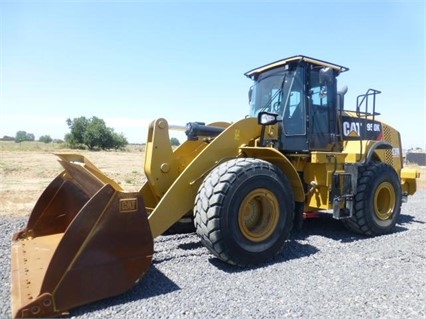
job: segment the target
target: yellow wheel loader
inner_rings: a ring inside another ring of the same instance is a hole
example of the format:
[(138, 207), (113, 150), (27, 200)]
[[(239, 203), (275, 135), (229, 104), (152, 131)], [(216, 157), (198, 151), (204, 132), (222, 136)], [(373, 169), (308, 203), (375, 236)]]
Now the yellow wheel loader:
[(12, 287), (11, 291), (12, 313), (13, 318), (59, 316), (72, 308), (121, 293), (131, 288), (147, 271), (153, 255), (153, 240), (184, 219), (192, 220), (202, 243), (219, 259), (238, 266), (261, 263), (273, 257), (282, 250), (292, 229), (300, 228), (307, 212), (328, 211), (350, 230), (368, 236), (388, 234), (394, 230), (403, 202), (416, 191), (416, 179), (420, 174), (414, 169), (404, 168), (400, 135), (395, 129), (379, 120), (374, 103), (379, 91), (371, 89), (358, 96), (354, 111), (344, 109), (344, 97), (347, 87), (338, 91), (336, 77), (349, 68), (305, 56), (294, 56), (248, 71), (245, 75), (255, 82), (249, 91), (249, 116), (235, 123), (219, 122), (208, 124), (193, 121), (186, 126), (187, 141), (175, 149), (171, 148), (168, 121), (159, 118), (150, 125), (147, 139), (144, 169), (147, 180), (138, 192), (125, 192), (118, 183), (107, 177), (86, 158), (77, 154), (57, 154), (64, 171), (55, 178), (42, 194), (30, 215), (27, 226), (13, 236), (11, 268)]

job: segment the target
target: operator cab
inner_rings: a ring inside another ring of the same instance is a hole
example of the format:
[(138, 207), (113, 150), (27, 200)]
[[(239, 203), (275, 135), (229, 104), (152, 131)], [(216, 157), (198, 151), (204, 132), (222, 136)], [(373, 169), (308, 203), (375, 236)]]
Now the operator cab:
[(250, 89), (249, 93), (250, 117), (257, 117), (260, 112), (275, 113), (280, 124), (280, 130), (279, 149), (285, 152), (308, 152), (312, 150), (325, 151), (332, 150), (337, 141), (338, 132), (337, 117), (338, 104), (337, 97), (337, 83), (336, 78), (340, 73), (348, 70), (348, 68), (323, 61), (303, 56), (295, 56), (257, 68), (244, 74), (254, 80), (254, 84)]

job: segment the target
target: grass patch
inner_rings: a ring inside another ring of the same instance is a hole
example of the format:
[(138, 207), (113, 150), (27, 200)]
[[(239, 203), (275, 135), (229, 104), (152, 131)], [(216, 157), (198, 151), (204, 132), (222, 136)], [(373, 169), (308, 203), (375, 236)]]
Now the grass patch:
[(20, 169), (18, 165), (4, 162), (2, 161), (0, 161), (0, 170), (4, 175), (8, 175), (18, 171)]
[(136, 170), (132, 170), (131, 173), (126, 175), (124, 179), (124, 181), (126, 184), (133, 185), (141, 185), (141, 182), (144, 176), (144, 174), (140, 171)]
[[(66, 143), (45, 143), (37, 141), (25, 141), (18, 143), (11, 141), (0, 141), (0, 152), (11, 152), (15, 151), (34, 152), (48, 152), (67, 151), (80, 152), (83, 150), (77, 149), (70, 149)], [(145, 144), (128, 144), (124, 151), (127, 152), (145, 152)]]
[(62, 143), (46, 143), (34, 141), (25, 141), (18, 143), (11, 141), (0, 141), (0, 151), (5, 152), (21, 151), (30, 152), (50, 152), (57, 151), (62, 149), (66, 149), (66, 145)]

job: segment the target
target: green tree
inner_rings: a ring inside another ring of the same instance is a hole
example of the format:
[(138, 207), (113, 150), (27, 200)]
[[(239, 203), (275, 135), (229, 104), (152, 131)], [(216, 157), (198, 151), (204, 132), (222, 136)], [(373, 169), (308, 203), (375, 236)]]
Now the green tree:
[(48, 144), (46, 143), (51, 143), (52, 141), (52, 137), (51, 139), (50, 135), (44, 135), (39, 137), (39, 142), (42, 142)]
[(83, 135), (86, 130), (88, 123), (89, 120), (84, 117), (80, 117), (72, 120), (69, 117), (66, 121), (66, 122), (68, 126), (71, 131), (70, 133), (65, 135), (65, 141), (70, 144), (71, 147), (77, 147), (81, 144), (82, 145), (84, 144)]
[(30, 133), (27, 133), (26, 140), (27, 141), (34, 141), (35, 139), (35, 138), (34, 134)]
[(170, 139), (170, 142), (173, 147), (174, 146), (179, 146), (180, 144), (179, 140), (177, 138), (173, 137)]
[(92, 150), (98, 147), (102, 149), (106, 149), (111, 148), (108, 142), (112, 139), (110, 131), (106, 126), (105, 122), (103, 120), (96, 117), (92, 117), (89, 121), (83, 134), (83, 144), (87, 145), (90, 150)]
[(112, 147), (115, 149), (122, 149), (129, 143), (123, 134), (123, 133), (118, 134), (114, 133), (113, 136), (113, 143)]
[(65, 141), (70, 144), (71, 147), (78, 147), (82, 145), (87, 146), (90, 150), (99, 149), (120, 149), (125, 147), (128, 143), (128, 142), (124, 135), (115, 133), (113, 129), (106, 126), (104, 120), (94, 116), (91, 118), (80, 117), (72, 120), (67, 118), (67, 124), (71, 131), (70, 133), (65, 135)]
[(25, 131), (18, 131), (15, 136), (15, 142), (18, 143), (19, 143), (26, 140), (26, 138), (27, 132)]
[(34, 141), (35, 139), (35, 138), (34, 134), (30, 133), (28, 133), (25, 131), (18, 131), (16, 134), (15, 138), (15, 142), (18, 143), (19, 143), (23, 141)]

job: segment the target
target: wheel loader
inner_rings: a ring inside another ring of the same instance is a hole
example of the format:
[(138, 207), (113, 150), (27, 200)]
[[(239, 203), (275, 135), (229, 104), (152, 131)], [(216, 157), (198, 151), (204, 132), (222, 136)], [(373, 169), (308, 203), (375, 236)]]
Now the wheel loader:
[(404, 168), (400, 133), (380, 120), (374, 104), (380, 91), (372, 89), (358, 96), (353, 110), (344, 109), (344, 97), (348, 87), (337, 90), (337, 77), (349, 68), (306, 56), (298, 55), (261, 66), (244, 74), (254, 83), (249, 92), (249, 115), (235, 123), (217, 122), (206, 124), (192, 121), (186, 125), (187, 140), (175, 149), (171, 147), (169, 135), (169, 123), (161, 117), (150, 124), (146, 144), (144, 170), (147, 179), (138, 192), (128, 192), (104, 174), (83, 155), (63, 153), (56, 154), (64, 169), (42, 193), (30, 215), (26, 227), (13, 235), (11, 257), (11, 294), (12, 314), (14, 318), (59, 316), (78, 306), (119, 294), (131, 288), (148, 271), (153, 255), (153, 239), (184, 220), (192, 220), (201, 242), (218, 259), (237, 266), (262, 263), (281, 253), (291, 231), (302, 227), (303, 220), (309, 213), (323, 211), (340, 220), (351, 231), (367, 236), (385, 235), (392, 232), (400, 214), (401, 204), (416, 191), (417, 169)]

